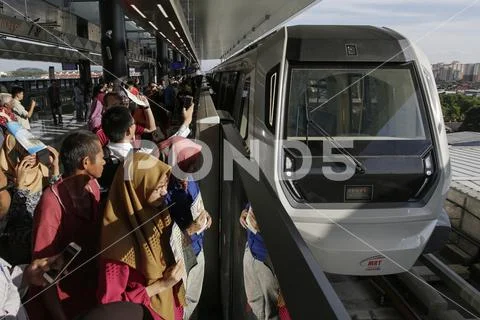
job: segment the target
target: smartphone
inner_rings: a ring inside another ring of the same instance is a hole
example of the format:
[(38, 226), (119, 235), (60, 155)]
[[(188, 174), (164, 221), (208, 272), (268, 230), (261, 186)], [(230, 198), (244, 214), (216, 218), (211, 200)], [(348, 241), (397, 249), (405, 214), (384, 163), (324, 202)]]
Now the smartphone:
[(187, 111), (189, 109), (192, 104), (193, 100), (193, 97), (186, 95), (185, 97), (184, 95), (183, 102), (183, 109), (184, 107)]
[(63, 261), (64, 263), (62, 267), (58, 270), (52, 269), (48, 271), (43, 275), (46, 280), (50, 283), (53, 283), (59, 279), (61, 275), (65, 272), (74, 259), (77, 257), (81, 250), (81, 247), (76, 244), (77, 243), (72, 242), (63, 250), (62, 255)]
[(50, 158), (49, 160), (50, 151), (46, 148), (37, 152), (36, 154), (39, 161), (40, 162), (45, 165), (48, 166), (50, 165)]

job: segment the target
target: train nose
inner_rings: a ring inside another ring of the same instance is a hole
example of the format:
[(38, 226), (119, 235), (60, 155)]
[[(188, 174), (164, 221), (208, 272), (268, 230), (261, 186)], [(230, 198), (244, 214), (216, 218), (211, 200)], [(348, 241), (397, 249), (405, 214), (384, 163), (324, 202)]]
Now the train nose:
[(393, 274), (407, 271), (411, 268), (422, 252), (437, 223), (437, 219), (433, 220), (421, 221), (404, 223), (367, 224), (341, 224), (295, 223), (310, 249), (324, 271), (330, 273), (353, 275), (366, 275), (370, 276), (382, 274)]

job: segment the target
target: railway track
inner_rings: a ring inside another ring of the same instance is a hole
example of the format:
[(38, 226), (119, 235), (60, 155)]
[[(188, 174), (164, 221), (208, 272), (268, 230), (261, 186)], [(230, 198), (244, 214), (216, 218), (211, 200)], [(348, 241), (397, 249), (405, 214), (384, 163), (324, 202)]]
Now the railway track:
[(480, 248), (480, 243), (473, 241), (457, 231), (453, 231), (454, 237), (461, 239), (465, 248), (465, 241), (470, 241), (468, 246), (476, 255), (460, 259), (451, 255), (453, 243), (449, 243), (450, 247), (438, 254), (426, 254), (421, 257), (413, 268), (408, 272), (396, 275), (368, 277), (361, 277), (328, 275), (333, 286), (349, 313), (352, 319), (357, 320), (435, 319), (446, 320), (480, 319), (480, 291), (478, 290), (477, 279), (471, 277), (471, 269), (476, 270), (479, 256), (474, 247)]

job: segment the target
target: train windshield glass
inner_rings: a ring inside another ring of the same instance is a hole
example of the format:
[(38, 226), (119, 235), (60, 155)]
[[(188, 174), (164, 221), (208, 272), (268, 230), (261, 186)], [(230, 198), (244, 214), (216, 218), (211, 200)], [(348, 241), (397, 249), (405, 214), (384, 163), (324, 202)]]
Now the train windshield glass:
[(422, 141), (429, 140), (428, 128), (418, 87), (412, 76), (412, 70), (409, 66), (401, 67), (394, 66), (377, 69), (314, 68), (292, 68), (289, 94), (287, 136), (288, 140), (323, 140), (327, 134), (340, 140), (344, 138), (355, 140), (409, 140)]

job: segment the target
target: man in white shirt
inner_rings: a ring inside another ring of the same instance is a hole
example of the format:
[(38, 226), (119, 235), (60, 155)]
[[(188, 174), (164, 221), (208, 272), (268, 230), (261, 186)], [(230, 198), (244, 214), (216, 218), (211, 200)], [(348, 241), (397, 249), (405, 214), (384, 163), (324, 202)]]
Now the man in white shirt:
[(59, 262), (58, 256), (55, 257), (35, 260), (29, 265), (12, 266), (2, 258), (0, 258), (0, 318), (20, 320), (29, 320), (26, 311), (22, 305), (21, 298), (27, 293), (29, 285), (42, 286), (46, 286), (48, 283), (43, 276), (44, 273), (49, 270), (49, 267)]
[[(118, 106), (120, 107), (112, 107), (105, 112), (102, 118), (102, 128), (109, 140), (109, 142), (107, 146), (111, 153), (111, 155), (121, 161), (124, 161), (130, 151), (135, 148), (142, 152), (149, 153), (153, 152), (153, 148), (143, 148), (139, 145), (135, 145), (135, 123), (128, 108)], [(194, 106), (192, 102), (192, 106), (183, 112), (187, 120), (173, 136), (178, 136), (187, 137), (191, 131), (188, 127), (191, 121)], [(149, 108), (148, 104), (145, 108)]]
[(36, 105), (36, 101), (32, 100), (28, 111), (24, 107), (21, 102), (24, 98), (24, 89), (20, 87), (13, 87), (12, 90), (13, 104), (12, 102), (13, 108), (13, 112), (16, 116), (18, 122), (26, 129), (30, 129), (29, 120), (33, 114), (34, 109)]

